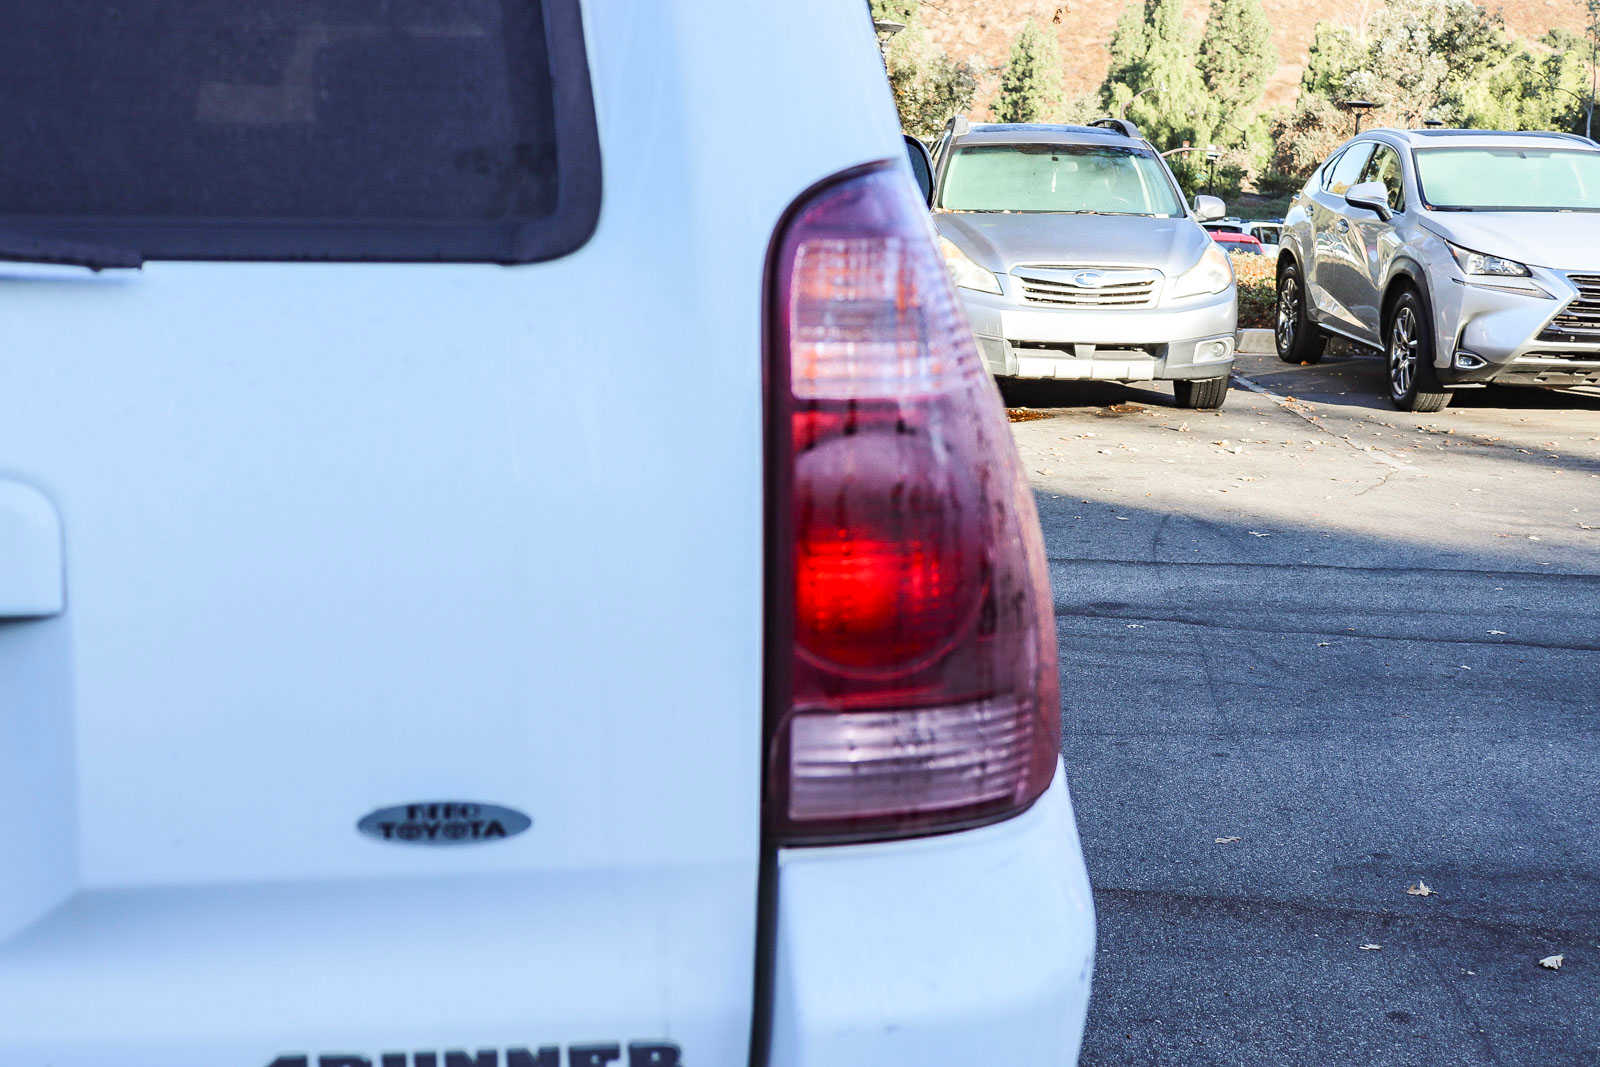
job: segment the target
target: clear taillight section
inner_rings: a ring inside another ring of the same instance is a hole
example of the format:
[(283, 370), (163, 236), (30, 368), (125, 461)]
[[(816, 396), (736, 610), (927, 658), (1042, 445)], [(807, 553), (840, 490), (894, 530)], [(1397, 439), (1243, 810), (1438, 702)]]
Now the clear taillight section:
[(944, 831), (1003, 818), (1026, 807), (1049, 785), (1057, 762), (1060, 726), (1053, 612), (1039, 526), (997, 393), (983, 366), (935, 246), (925, 211), (904, 175), (887, 164), (848, 173), (801, 198), (778, 235), (771, 265), (769, 451), (769, 651), (768, 810), (775, 835), (786, 844), (866, 840)]

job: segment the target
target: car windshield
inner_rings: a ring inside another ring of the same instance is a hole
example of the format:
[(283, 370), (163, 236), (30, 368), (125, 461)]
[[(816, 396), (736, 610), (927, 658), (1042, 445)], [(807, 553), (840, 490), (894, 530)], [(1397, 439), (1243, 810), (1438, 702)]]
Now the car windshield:
[(1431, 208), (1448, 210), (1511, 211), (1600, 211), (1600, 152), (1558, 149), (1477, 147), (1428, 149), (1416, 151), (1418, 176), (1424, 200)]
[(1088, 145), (986, 145), (959, 149), (951, 159), (944, 182), (940, 207), (955, 212), (1093, 213), (1174, 217), (1185, 215), (1184, 207), (1156, 155), (1147, 151)]

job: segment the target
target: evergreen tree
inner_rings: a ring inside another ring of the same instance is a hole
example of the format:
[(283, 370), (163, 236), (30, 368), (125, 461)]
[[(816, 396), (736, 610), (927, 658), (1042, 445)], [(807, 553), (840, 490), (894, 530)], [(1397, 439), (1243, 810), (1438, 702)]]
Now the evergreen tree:
[(1260, 0), (1214, 0), (1199, 48), (1199, 68), (1206, 85), (1220, 106), (1223, 120), (1238, 123), (1261, 100), (1268, 80), (1277, 68), (1278, 55), (1271, 38), (1271, 28)]
[(999, 96), (992, 108), (997, 121), (1008, 123), (1035, 122), (1050, 119), (1061, 106), (1061, 65), (1056, 38), (1030, 18), (1024, 24), (1013, 42), (1009, 59), (1002, 71)]
[(906, 27), (891, 40), (885, 52), (886, 69), (903, 129), (926, 142), (936, 139), (950, 118), (969, 110), (978, 87), (978, 74), (972, 65), (955, 60), (934, 48), (921, 25), (919, 15), (920, 0), (873, 0), (872, 11), (874, 19), (904, 23)]
[(1319, 21), (1314, 27), (1307, 65), (1302, 76), (1301, 85), (1302, 92), (1320, 95), (1331, 101), (1343, 98), (1346, 91), (1345, 82), (1349, 75), (1361, 65), (1362, 53), (1349, 27)]
[[(1162, 149), (1177, 148), (1186, 141), (1195, 146), (1210, 145), (1218, 128), (1218, 108), (1200, 73), (1196, 34), (1183, 16), (1183, 0), (1144, 0), (1141, 11), (1136, 3), (1118, 21), (1110, 46), (1111, 66), (1101, 90), (1102, 104), (1113, 114), (1123, 113), (1141, 127), (1147, 138)], [(1181, 157), (1175, 157), (1175, 164), (1181, 165)]]

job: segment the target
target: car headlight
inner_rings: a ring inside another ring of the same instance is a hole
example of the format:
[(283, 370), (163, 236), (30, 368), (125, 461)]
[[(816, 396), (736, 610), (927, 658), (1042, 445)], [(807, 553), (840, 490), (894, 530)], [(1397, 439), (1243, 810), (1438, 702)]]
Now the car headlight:
[(1175, 283), (1172, 295), (1177, 299), (1222, 293), (1234, 284), (1235, 279), (1232, 267), (1225, 252), (1216, 243), (1208, 241), (1208, 246), (1196, 264), (1179, 276)]
[(1470, 277), (1519, 278), (1531, 277), (1531, 271), (1529, 267), (1519, 262), (1468, 250), (1447, 242), (1448, 248), (1463, 272)]
[(938, 243), (955, 286), (998, 295), (1003, 291), (995, 274), (981, 267), (948, 238), (941, 236)]

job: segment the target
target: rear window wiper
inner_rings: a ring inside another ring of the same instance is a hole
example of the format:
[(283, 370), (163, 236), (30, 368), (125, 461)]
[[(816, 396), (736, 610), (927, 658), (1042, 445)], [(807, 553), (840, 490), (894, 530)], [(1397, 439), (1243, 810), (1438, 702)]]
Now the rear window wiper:
[(0, 261), (79, 266), (98, 271), (109, 269), (140, 269), (144, 262), (142, 254), (138, 250), (5, 232), (0, 229)]

